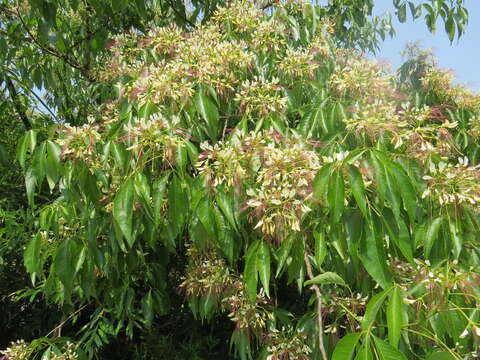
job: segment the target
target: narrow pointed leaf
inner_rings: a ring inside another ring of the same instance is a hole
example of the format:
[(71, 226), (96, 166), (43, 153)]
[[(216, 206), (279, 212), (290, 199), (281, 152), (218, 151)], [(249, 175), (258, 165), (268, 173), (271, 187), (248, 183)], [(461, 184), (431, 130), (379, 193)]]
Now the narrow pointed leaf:
[(437, 239), (442, 225), (445, 219), (441, 215), (441, 217), (436, 218), (432, 221), (431, 221), (426, 230), (424, 241), (424, 256), (428, 259), (433, 246)]
[(375, 336), (373, 336), (374, 341), (377, 351), (380, 356), (380, 360), (407, 360), (407, 357), (402, 353), (398, 350), (389, 344), (379, 338)]
[(387, 297), (389, 293), (388, 289), (381, 292), (373, 296), (368, 303), (366, 309), (363, 321), (362, 322), (362, 327), (365, 331), (372, 325), (376, 318), (379, 311)]
[(26, 268), (29, 273), (38, 273), (40, 270), (40, 255), (41, 235), (37, 234), (32, 238), (28, 244), (24, 253), (24, 263)]
[(363, 215), (366, 217), (368, 216), (367, 209), (367, 198), (363, 181), (362, 176), (359, 170), (355, 166), (350, 166), (349, 169), (350, 184), (353, 196), (354, 196), (355, 200), (359, 207)]
[(133, 208), (134, 190), (133, 181), (130, 177), (118, 190), (114, 200), (113, 207), (113, 215), (115, 220), (127, 242), (131, 247), (134, 243), (133, 232)]
[(327, 254), (327, 247), (324, 234), (323, 233), (318, 231), (314, 231), (313, 233), (315, 241), (315, 259), (317, 268), (320, 269), (321, 266)]
[(332, 360), (349, 360), (353, 359), (354, 352), (356, 347), (362, 334), (360, 333), (351, 333), (346, 335), (336, 344), (335, 349), (332, 356)]
[(270, 273), (270, 249), (268, 245), (265, 241), (261, 241), (258, 247), (257, 252), (257, 267), (260, 280), (264, 289), (266, 293), (267, 297), (270, 297), (269, 291)]
[(313, 182), (313, 196), (317, 199), (322, 201), (326, 201), (327, 197), (328, 190), (328, 186), (332, 164), (331, 163), (322, 167), (317, 173)]
[(345, 193), (343, 176), (339, 168), (331, 174), (329, 181), (328, 190), (328, 202), (333, 218), (333, 222), (338, 222), (342, 216), (345, 205), (344, 204)]
[(296, 238), (292, 235), (290, 235), (283, 241), (281, 247), (278, 249), (277, 254), (278, 259), (277, 268), (275, 275), (276, 279), (279, 276), (290, 254), (290, 251)]
[(246, 289), (249, 300), (253, 303), (255, 302), (257, 294), (258, 277), (257, 264), (257, 250), (260, 244), (260, 241), (256, 241), (250, 245), (247, 251), (245, 261), (244, 276), (246, 284)]
[(400, 338), (402, 328), (405, 324), (403, 318), (403, 304), (401, 292), (399, 287), (395, 286), (392, 291), (390, 295), (387, 307), (387, 322), (389, 343), (395, 348), (398, 348), (398, 345)]
[(329, 284), (334, 284), (342, 286), (346, 286), (346, 284), (344, 280), (337, 274), (333, 272), (326, 272), (324, 273), (319, 275), (314, 277), (314, 278), (305, 282), (304, 285), (307, 286), (315, 284), (322, 284), (320, 285)]

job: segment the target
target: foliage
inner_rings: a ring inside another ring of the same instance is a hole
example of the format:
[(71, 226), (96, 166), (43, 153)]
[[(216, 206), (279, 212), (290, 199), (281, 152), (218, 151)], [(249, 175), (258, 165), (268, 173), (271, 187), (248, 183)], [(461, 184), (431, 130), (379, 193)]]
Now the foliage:
[[(45, 7), (39, 2), (15, 7), (8, 20), (20, 27), (25, 13), (34, 27), (44, 22), (57, 36), (31, 37), (32, 61), (21, 69), (10, 69), (7, 76), (21, 84), (23, 75), (52, 57), (57, 58), (54, 72), (71, 79), (61, 91), (57, 80), (48, 85), (49, 96), (62, 98), (56, 106), (62, 120), (47, 129), (29, 129), (18, 143), (17, 157), (25, 175), (26, 196), (33, 218), (18, 222), (33, 233), (22, 255), (34, 288), (19, 292), (19, 299), (44, 299), (61, 313), (55, 325), (33, 340), (11, 344), (4, 354), (9, 358), (79, 359), (126, 356), (108, 354), (114, 346), (135, 348), (135, 357), (158, 358), (173, 348), (190, 359), (212, 346), (220, 359), (228, 356), (217, 341), (229, 337), (233, 355), (242, 359), (399, 359), (472, 358), (479, 342), (478, 275), (478, 173), (479, 96), (453, 84), (449, 74), (437, 68), (426, 56), (414, 54), (396, 76), (348, 45), (371, 50), (389, 28), (386, 22), (375, 32), (375, 20), (368, 22), (374, 2), (330, 2), (325, 7), (297, 1), (259, 5), (252, 1), (239, 1), (218, 7), (195, 1), (191, 12), (161, 5), (142, 8), (142, 2), (119, 2), (120, 9), (109, 11), (113, 3), (65, 1), (65, 8)], [(430, 14), (443, 17), (450, 38), (454, 21), (460, 36), (467, 19), (461, 2), (434, 2), (410, 7), (414, 18), (427, 9), (427, 25), (434, 30)], [(214, 335), (173, 346), (168, 331), (184, 334), (189, 321), (197, 334), (204, 327)], [(75, 43), (77, 35), (98, 25), (100, 39), (84, 41), (75, 51), (61, 42)], [(73, 12), (93, 12), (94, 26), (72, 16), (77, 25), (66, 28)], [(161, 14), (170, 14), (157, 27), (147, 28)], [(395, 1), (402, 21), (407, 3)], [(112, 35), (108, 55), (100, 44)], [(101, 20), (105, 12), (108, 24), (104, 33)], [(9, 41), (19, 40), (11, 29)], [(21, 119), (21, 109), (11, 106)], [(161, 340), (153, 346), (156, 333)], [(7, 60), (13, 65), (16, 54)]]

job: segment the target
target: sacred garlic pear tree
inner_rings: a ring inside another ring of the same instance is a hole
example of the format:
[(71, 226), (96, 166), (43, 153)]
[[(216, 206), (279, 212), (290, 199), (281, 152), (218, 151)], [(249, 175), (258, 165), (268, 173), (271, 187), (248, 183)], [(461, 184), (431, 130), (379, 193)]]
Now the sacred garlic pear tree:
[[(62, 307), (65, 317), (56, 331), (74, 321), (83, 321), (81, 331), (68, 339), (59, 337), (12, 344), (4, 353), (12, 360), (28, 355), (62, 359), (92, 358), (108, 339), (119, 335), (133, 337), (176, 310), (172, 297), (181, 297), (198, 321), (214, 324), (220, 318), (230, 319), (232, 355), (241, 359), (474, 359), (480, 340), (479, 289), (480, 123), (480, 97), (453, 83), (450, 73), (439, 69), (428, 57), (411, 58), (398, 77), (353, 49), (336, 47), (334, 23), (317, 17), (318, 6), (291, 1), (276, 4), (267, 14), (253, 2), (241, 0), (218, 8), (207, 23), (188, 30), (173, 26), (151, 29), (147, 36), (134, 32), (118, 36), (111, 44), (110, 62), (97, 69), (97, 78), (115, 85), (118, 97), (101, 108), (102, 117), (91, 117), (82, 127), (59, 123), (49, 135), (28, 131), (19, 144), (18, 158), (25, 171), (28, 200), (38, 215), (38, 231), (25, 250), (25, 262), (35, 289), (24, 295), (43, 296)], [(49, 191), (57, 196), (53, 202), (36, 208), (38, 194)]]

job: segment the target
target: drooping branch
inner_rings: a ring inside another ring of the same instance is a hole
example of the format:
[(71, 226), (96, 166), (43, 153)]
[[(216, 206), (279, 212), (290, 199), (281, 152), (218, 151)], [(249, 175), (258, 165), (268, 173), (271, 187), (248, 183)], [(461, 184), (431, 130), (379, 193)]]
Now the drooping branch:
[[(315, 284), (310, 287), (315, 293), (317, 301), (317, 318), (318, 334), (319, 348), (322, 355), (322, 360), (328, 360), (328, 356), (327, 356), (323, 339), (323, 325), (322, 310), (323, 298), (318, 285)], [(304, 253), (304, 260), (306, 265), (307, 275), (311, 281), (314, 277), (309, 257), (309, 256), (306, 250)]]

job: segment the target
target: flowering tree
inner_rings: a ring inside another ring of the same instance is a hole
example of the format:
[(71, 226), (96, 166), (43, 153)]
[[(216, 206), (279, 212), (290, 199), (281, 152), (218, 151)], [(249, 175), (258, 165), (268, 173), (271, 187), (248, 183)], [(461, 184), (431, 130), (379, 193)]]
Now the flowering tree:
[[(22, 359), (43, 352), (48, 359), (91, 358), (113, 336), (135, 337), (175, 310), (175, 297), (183, 299), (197, 320), (213, 323), (229, 317), (232, 351), (240, 359), (467, 359), (475, 356), (480, 334), (478, 309), (479, 289), (478, 205), (480, 201), (478, 148), (480, 97), (453, 83), (449, 73), (439, 69), (426, 55), (412, 58), (397, 77), (356, 50), (337, 46), (334, 21), (318, 20), (319, 7), (292, 0), (273, 4), (268, 15), (252, 1), (238, 1), (217, 9), (206, 23), (187, 31), (175, 25), (151, 29), (145, 36), (134, 32), (115, 37), (109, 63), (97, 69), (99, 79), (116, 85), (118, 98), (103, 105), (99, 117), (90, 117), (82, 127), (59, 124), (46, 141), (37, 141), (37, 133), (30, 129), (19, 144), (18, 158), (25, 171), (28, 199), (38, 216), (38, 230), (27, 246), (24, 259), (35, 288), (23, 296), (42, 295), (63, 309), (64, 319), (55, 330), (58, 336), (68, 322), (82, 321), (82, 329), (68, 339), (57, 336), (12, 344), (4, 353), (10, 359)], [(57, 198), (36, 209), (37, 194), (48, 188)]]

